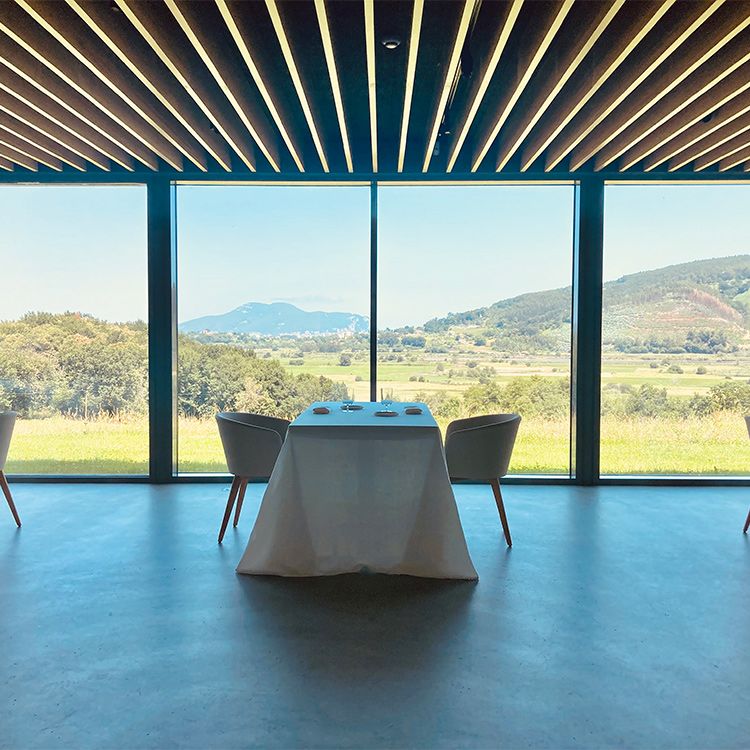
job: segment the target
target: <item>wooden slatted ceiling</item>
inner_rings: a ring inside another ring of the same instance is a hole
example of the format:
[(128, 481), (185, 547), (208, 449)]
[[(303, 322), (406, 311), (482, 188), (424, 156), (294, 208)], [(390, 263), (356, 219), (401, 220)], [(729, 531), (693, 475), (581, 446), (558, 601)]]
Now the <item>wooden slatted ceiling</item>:
[(55, 0), (5, 0), (0, 3), (0, 170), (6, 173), (164, 173), (175, 177), (205, 174), (453, 175), (540, 174), (742, 174), (750, 171), (750, 0), (291, 0)]

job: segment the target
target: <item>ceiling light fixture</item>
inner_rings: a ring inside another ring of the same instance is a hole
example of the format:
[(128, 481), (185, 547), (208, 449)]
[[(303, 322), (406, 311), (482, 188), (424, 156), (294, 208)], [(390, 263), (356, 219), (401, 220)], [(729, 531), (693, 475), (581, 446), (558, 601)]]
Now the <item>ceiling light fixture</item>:
[(383, 46), (387, 49), (393, 50), (399, 47), (401, 43), (400, 39), (396, 37), (385, 37), (382, 41)]

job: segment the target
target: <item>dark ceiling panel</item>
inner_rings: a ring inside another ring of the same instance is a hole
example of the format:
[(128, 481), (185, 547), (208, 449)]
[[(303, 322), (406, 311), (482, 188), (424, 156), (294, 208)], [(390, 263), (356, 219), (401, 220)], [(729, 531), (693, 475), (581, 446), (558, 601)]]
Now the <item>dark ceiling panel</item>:
[(170, 175), (231, 172), (250, 175), (360, 175), (367, 180), (375, 174), (441, 175), (488, 177), (544, 171), (573, 176), (602, 170), (608, 173), (743, 173), (750, 162), (750, 5), (747, 0), (365, 0), (78, 0), (6, 0), (0, 3), (0, 169), (20, 172), (161, 172)]

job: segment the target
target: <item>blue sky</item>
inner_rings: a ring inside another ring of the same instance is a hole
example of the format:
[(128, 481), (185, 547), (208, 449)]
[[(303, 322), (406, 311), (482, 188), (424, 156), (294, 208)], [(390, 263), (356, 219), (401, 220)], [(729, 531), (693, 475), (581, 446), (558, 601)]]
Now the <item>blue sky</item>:
[[(249, 301), (289, 301), (305, 309), (341, 310), (369, 314), (369, 188), (363, 187), (180, 186), (177, 200), (179, 320), (226, 311)], [(570, 284), (573, 190), (568, 186), (497, 186), (403, 187), (383, 186), (379, 193), (379, 298), (380, 326), (397, 326), (487, 304), (520, 293)], [(146, 317), (146, 200), (144, 187), (0, 186), (0, 244), (5, 292), (0, 299), (0, 319), (12, 319), (29, 310), (82, 310), (113, 321)], [(700, 258), (750, 252), (750, 186), (630, 186), (608, 186), (606, 195), (605, 278)]]

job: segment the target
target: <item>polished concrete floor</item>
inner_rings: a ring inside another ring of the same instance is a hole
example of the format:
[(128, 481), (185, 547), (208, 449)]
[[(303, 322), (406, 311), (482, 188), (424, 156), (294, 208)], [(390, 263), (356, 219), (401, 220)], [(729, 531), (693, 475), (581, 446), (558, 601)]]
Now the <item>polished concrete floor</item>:
[(480, 580), (477, 584), (362, 575), (310, 580), (242, 577), (233, 572), (255, 518), (261, 487), (249, 492), (240, 526), (218, 547), (215, 537), (227, 491), (224, 485), (15, 485), (15, 494), (24, 525), (18, 532), (0, 507), (0, 746), (6, 748), (403, 748), (746, 748), (750, 746), (750, 539), (740, 533), (750, 497), (745, 489), (508, 487), (505, 496), (515, 544), (505, 548), (489, 487), (457, 487), (459, 509)]

